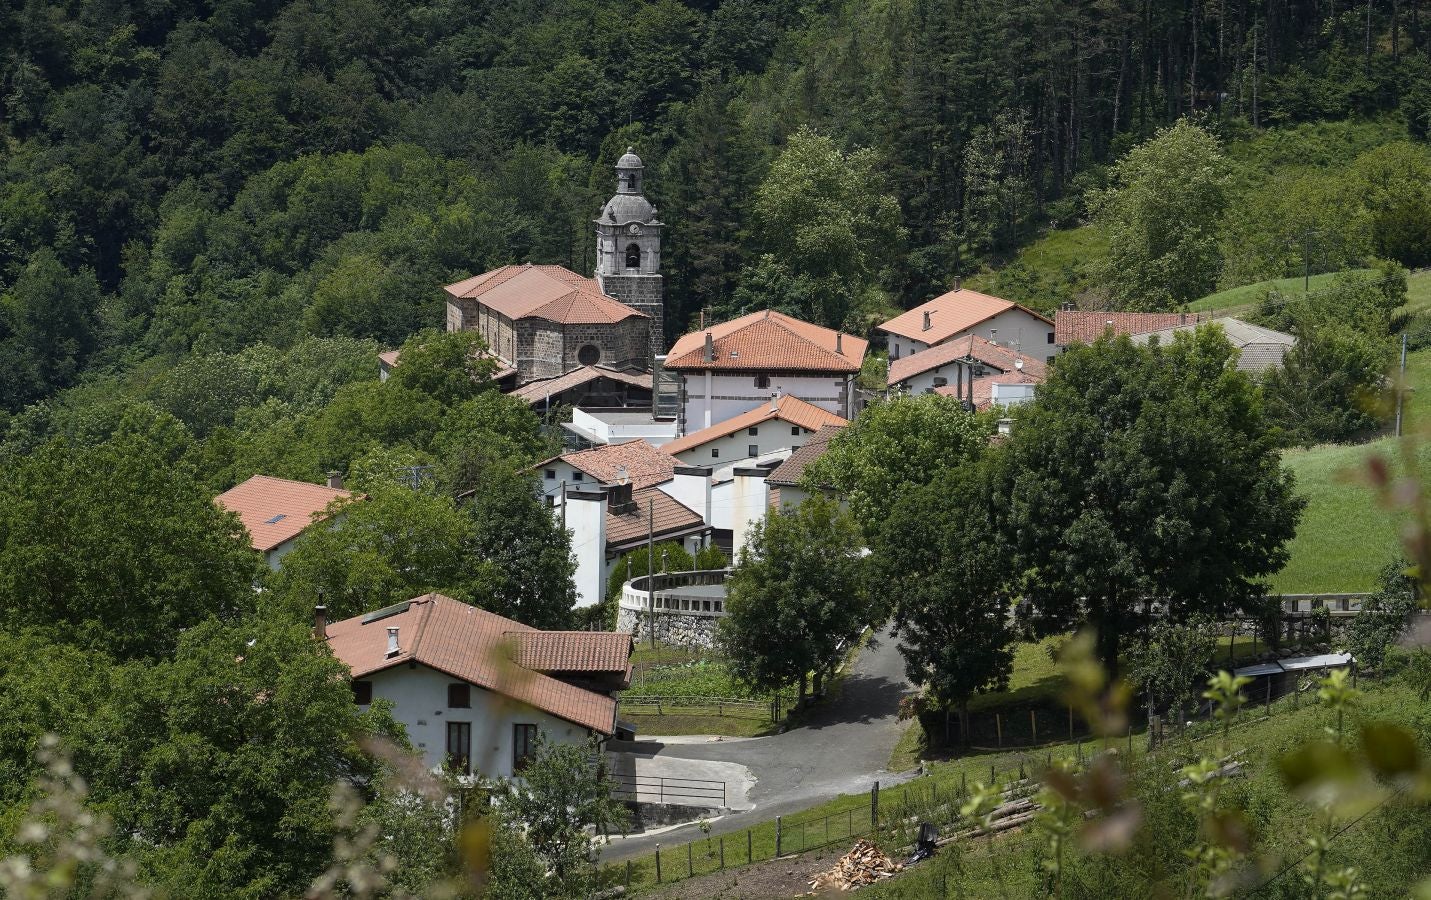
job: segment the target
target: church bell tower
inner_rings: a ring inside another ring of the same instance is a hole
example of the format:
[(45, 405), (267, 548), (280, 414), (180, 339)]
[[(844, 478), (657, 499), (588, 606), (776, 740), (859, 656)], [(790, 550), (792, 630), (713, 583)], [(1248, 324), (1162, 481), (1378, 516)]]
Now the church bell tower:
[(651, 317), (650, 364), (654, 366), (655, 357), (665, 352), (663, 278), (660, 272), (660, 234), (662, 226), (655, 209), (642, 194), (643, 164), (631, 147), (616, 163), (617, 192), (604, 206), (596, 223), (597, 261), (595, 275), (604, 293)]

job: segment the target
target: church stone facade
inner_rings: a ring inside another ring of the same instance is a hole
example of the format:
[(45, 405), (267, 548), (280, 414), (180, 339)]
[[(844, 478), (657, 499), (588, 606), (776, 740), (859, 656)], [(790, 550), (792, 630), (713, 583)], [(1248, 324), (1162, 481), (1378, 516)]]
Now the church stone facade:
[(516, 370), (518, 384), (558, 376), (584, 366), (598, 365), (613, 369), (651, 371), (655, 357), (664, 351), (664, 292), (660, 253), (661, 221), (642, 193), (643, 163), (630, 149), (617, 163), (617, 193), (606, 203), (595, 223), (597, 248), (596, 278), (587, 278), (557, 265), (507, 266), (446, 286), (448, 331), (471, 330), (481, 333), (492, 353)]

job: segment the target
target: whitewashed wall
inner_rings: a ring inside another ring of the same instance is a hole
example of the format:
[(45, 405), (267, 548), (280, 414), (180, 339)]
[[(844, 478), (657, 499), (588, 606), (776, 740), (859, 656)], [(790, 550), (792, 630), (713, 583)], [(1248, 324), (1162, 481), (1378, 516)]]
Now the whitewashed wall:
[[(757, 434), (752, 436), (748, 433), (749, 429), (742, 429), (732, 435), (714, 439), (703, 444), (675, 454), (685, 465), (717, 467), (727, 463), (766, 455), (803, 446), (813, 432), (780, 420), (771, 420), (756, 426)], [(753, 444), (758, 452), (753, 454), (748, 451)]]
[(686, 374), (685, 433), (689, 434), (719, 423), (769, 402), (772, 394), (792, 395), (844, 418), (851, 418), (852, 376), (829, 375), (825, 376), (769, 374), (769, 387), (755, 388), (756, 373), (726, 374), (694, 372)]
[(516, 724), (535, 724), (551, 741), (559, 743), (585, 743), (590, 733), (587, 729), (473, 684), (470, 690), (471, 709), (447, 708), (447, 686), (460, 681), (420, 663), (415, 669), (404, 663), (363, 679), (372, 682), (374, 697), (393, 701), (393, 716), (405, 726), (410, 741), (429, 767), (438, 768), (446, 761), (447, 722), (471, 722), (472, 773), (493, 777), (510, 777), (513, 772), (514, 728)]
[[(1054, 330), (1054, 326), (1017, 307), (1001, 313), (991, 319), (951, 336), (940, 343), (971, 334), (987, 339), (997, 341), (1000, 345), (1012, 347), (1017, 346), (1021, 354), (1044, 361), (1056, 354), (1057, 348), (1049, 339)], [(891, 360), (903, 359), (932, 345), (917, 340), (897, 335), (889, 335), (888, 343)]]

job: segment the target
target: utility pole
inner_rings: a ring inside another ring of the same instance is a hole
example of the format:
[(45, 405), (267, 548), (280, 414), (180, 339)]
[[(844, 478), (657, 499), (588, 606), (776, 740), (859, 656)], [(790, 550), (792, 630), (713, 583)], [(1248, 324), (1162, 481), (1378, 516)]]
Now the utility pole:
[(566, 491), (566, 481), (564, 478), (560, 484), (561, 513), (560, 517), (562, 533), (565, 533), (567, 529)]
[(654, 612), (654, 500), (648, 496), (648, 575), (649, 645), (654, 651), (655, 645), (654, 625), (655, 621)]
[(1407, 335), (1404, 330), (1401, 336), (1400, 373), (1397, 385), (1397, 394), (1395, 428), (1395, 436), (1399, 438), (1402, 434), (1403, 422), (1403, 401), (1405, 389), (1405, 380), (1407, 349)]

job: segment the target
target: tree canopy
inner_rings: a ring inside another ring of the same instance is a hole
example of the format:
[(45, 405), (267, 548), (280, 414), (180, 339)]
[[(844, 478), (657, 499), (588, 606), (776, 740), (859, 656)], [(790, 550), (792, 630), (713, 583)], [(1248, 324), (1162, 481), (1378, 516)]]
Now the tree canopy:
[(1012, 541), (1021, 576), (1019, 586), (1028, 600), (1025, 621), (1037, 634), (1057, 634), (1086, 623), (1097, 630), (1099, 659), (1114, 672), (1123, 640), (1150, 621), (1152, 603), (1162, 604), (1176, 621), (1194, 614), (1220, 615), (1238, 607), (1253, 607), (1265, 591), (1262, 580), (1282, 566), (1306, 500), (1297, 496), (1265, 425), (1259, 393), (1247, 376), (1229, 365), (1234, 351), (1214, 326), (1177, 336), (1170, 346), (1139, 347), (1123, 336), (1063, 352), (1033, 401), (1020, 408), (1004, 453), (998, 454), (1006, 503), (1003, 529)]

